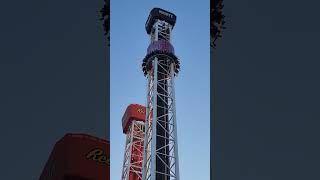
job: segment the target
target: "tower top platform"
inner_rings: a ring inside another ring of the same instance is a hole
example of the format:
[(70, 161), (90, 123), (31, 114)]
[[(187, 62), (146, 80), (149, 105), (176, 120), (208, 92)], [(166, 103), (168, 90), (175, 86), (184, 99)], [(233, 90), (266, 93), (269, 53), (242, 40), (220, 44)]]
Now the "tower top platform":
[(176, 15), (175, 15), (172, 13), (167, 11), (160, 8), (153, 8), (150, 13), (145, 25), (146, 30), (148, 34), (150, 34), (152, 27), (155, 22), (156, 18), (157, 19), (165, 21), (171, 25), (172, 25), (172, 29), (173, 28), (176, 22)]
[(123, 133), (127, 134), (128, 129), (131, 124), (133, 120), (140, 121), (144, 122), (145, 121), (146, 111), (146, 107), (142, 105), (136, 104), (130, 104), (127, 108), (122, 118), (122, 123)]

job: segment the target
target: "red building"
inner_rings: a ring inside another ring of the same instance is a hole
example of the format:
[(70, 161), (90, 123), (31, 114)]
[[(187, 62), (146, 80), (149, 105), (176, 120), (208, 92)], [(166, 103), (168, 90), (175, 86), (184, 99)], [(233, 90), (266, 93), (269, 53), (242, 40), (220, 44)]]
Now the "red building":
[(49, 158), (41, 175), (39, 180), (110, 180), (110, 142), (96, 137), (85, 134), (67, 134), (56, 143), (52, 152)]

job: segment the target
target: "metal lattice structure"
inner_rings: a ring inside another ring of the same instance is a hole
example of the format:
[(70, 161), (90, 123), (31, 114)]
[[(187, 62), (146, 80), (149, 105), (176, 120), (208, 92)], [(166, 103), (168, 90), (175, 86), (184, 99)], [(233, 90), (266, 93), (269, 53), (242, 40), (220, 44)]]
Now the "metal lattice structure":
[(138, 121), (133, 121), (127, 132), (126, 139), (124, 158), (122, 176), (121, 180), (141, 180), (142, 178), (142, 168), (143, 156), (144, 134), (144, 122)]
[(174, 54), (173, 46), (170, 45), (171, 34), (174, 24), (172, 20), (176, 18), (174, 14), (155, 7), (150, 14), (146, 26), (147, 31), (150, 36), (151, 42), (146, 56), (142, 63), (143, 71), (148, 80), (147, 87), (147, 97), (146, 116), (145, 129), (144, 152), (142, 175), (143, 175), (143, 180), (179, 180), (179, 166), (178, 153), (177, 130), (175, 96), (174, 79), (178, 72), (180, 67), (178, 58)]

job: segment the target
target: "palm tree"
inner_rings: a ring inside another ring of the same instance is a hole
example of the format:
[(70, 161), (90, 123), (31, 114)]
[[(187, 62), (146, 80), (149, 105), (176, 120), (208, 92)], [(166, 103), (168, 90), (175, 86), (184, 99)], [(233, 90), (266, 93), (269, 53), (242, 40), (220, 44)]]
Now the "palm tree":
[(215, 47), (216, 46), (215, 42), (218, 37), (221, 37), (221, 33), (222, 29), (225, 29), (224, 24), (225, 24), (223, 12), (222, 13), (223, 5), (222, 0), (213, 0), (213, 3), (211, 3), (210, 11), (211, 9), (210, 16), (211, 20), (210, 21), (210, 31), (211, 39), (210, 43), (211, 47)]
[(105, 34), (107, 37), (108, 41), (110, 41), (110, 1), (108, 0), (104, 0), (104, 5), (100, 12), (101, 14), (101, 20), (105, 21), (103, 22), (103, 26), (105, 33)]

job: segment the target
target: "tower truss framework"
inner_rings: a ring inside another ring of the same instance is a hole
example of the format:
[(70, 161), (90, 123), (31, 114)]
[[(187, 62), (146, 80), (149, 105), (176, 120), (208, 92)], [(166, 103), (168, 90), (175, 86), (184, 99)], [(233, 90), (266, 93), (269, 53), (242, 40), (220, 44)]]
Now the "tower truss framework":
[(144, 122), (134, 120), (131, 125), (128, 129), (126, 139), (124, 158), (122, 176), (121, 180), (141, 180), (142, 178), (142, 170), (143, 156), (144, 134)]
[(174, 50), (170, 43), (171, 37), (171, 32), (173, 25), (160, 18), (154, 20), (154, 23), (150, 32), (151, 43), (148, 49), (148, 53), (142, 62), (143, 70), (147, 78), (147, 96), (146, 115), (145, 128), (144, 153), (142, 175), (142, 180), (179, 180), (179, 171), (178, 148), (176, 113), (174, 79), (179, 70), (179, 61), (174, 54)]

